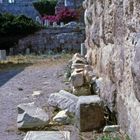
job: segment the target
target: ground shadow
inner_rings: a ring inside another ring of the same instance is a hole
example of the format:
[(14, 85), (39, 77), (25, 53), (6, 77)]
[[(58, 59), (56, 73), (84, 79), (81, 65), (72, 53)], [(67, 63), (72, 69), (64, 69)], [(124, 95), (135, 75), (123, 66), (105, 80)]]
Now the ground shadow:
[(22, 63), (18, 64), (8, 63), (6, 64), (0, 64), (0, 87), (10, 80), (12, 78), (24, 70), (25, 68), (26, 67), (32, 64), (27, 64), (23, 63), (22, 65)]

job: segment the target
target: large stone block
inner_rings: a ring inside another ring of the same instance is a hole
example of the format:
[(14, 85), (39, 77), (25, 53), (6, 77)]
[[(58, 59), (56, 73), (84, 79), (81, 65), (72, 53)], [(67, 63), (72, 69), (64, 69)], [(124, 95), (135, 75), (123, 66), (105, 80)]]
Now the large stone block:
[(48, 103), (52, 106), (57, 107), (61, 109), (67, 109), (69, 113), (70, 112), (75, 112), (75, 108), (78, 100), (78, 97), (66, 91), (62, 90), (58, 93), (52, 93), (49, 98)]
[(49, 122), (49, 117), (47, 113), (43, 110), (40, 108), (36, 107), (34, 103), (29, 103), (27, 104), (26, 103), (18, 105), (18, 112), (17, 123), (17, 127), (20, 129), (28, 129), (42, 126), (46, 126)]
[(93, 96), (83, 96), (79, 97), (79, 99), (77, 103), (76, 110), (76, 116), (77, 124), (76, 124), (80, 131), (83, 132), (89, 131), (93, 131), (94, 129), (97, 130), (103, 127), (105, 123), (104, 116), (104, 114), (103, 103), (99, 96), (95, 95)]
[(66, 131), (31, 131), (29, 132), (28, 132), (24, 139), (25, 140), (70, 140), (70, 132)]

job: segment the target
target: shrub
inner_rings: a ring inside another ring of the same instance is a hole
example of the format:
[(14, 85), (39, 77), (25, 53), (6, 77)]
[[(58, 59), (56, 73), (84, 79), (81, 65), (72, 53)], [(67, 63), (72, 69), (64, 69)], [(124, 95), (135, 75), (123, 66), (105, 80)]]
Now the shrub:
[(29, 34), (33, 33), (38, 30), (42, 28), (32, 20), (33, 19), (27, 18), (27, 17), (23, 15), (19, 16), (14, 16), (10, 14), (0, 14), (0, 49), (6, 49), (8, 50), (11, 46), (16, 44), (17, 43), (19, 39)]
[(48, 20), (50, 23), (57, 22), (58, 24), (59, 20), (59, 17), (54, 15), (55, 16), (51, 15), (53, 16), (49, 15), (45, 15), (45, 17), (44, 15), (42, 19), (44, 23), (44, 20)]
[(47, 15), (54, 15), (55, 13), (55, 7), (57, 3), (57, 0), (41, 0), (37, 2), (32, 3), (34, 4), (33, 5), (35, 8), (40, 14), (41, 16), (42, 14), (42, 16), (46, 14)]
[(78, 16), (76, 10), (74, 10), (64, 7), (66, 8), (64, 8), (58, 12), (59, 22), (61, 22), (68, 23), (68, 22), (77, 20)]
[(0, 14), (0, 36), (18, 35), (26, 35), (34, 32), (38, 30), (39, 29), (40, 29), (39, 25), (36, 24), (32, 19), (28, 18), (27, 17), (23, 15), (19, 16), (14, 16), (10, 14)]
[(77, 12), (74, 10), (66, 8), (63, 8), (63, 9), (59, 11), (57, 15), (52, 15), (54, 16), (48, 15), (43, 16), (42, 20), (43, 18), (43, 22), (45, 19), (49, 21), (51, 23), (55, 22), (60, 23), (61, 22), (68, 23), (68, 22), (77, 20), (78, 18)]

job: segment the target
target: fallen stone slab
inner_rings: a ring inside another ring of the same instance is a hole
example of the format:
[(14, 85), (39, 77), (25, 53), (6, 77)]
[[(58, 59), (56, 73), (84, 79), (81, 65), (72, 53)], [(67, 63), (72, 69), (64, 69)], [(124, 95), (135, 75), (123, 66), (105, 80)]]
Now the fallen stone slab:
[(103, 132), (116, 132), (120, 131), (120, 125), (111, 125), (109, 126), (105, 126), (103, 130)]
[(76, 125), (81, 132), (85, 132), (90, 131), (97, 130), (103, 127), (105, 123), (104, 115), (104, 111), (103, 107), (104, 109), (103, 103), (99, 96), (98, 95), (94, 95), (92, 96), (80, 96), (76, 106)]
[(70, 140), (70, 132), (66, 131), (29, 131), (26, 135), (24, 139), (25, 140)]
[(58, 93), (52, 93), (50, 96), (48, 101), (49, 105), (56, 107), (57, 107), (63, 110), (67, 109), (68, 112), (73, 112), (73, 113), (75, 112), (75, 108), (78, 100), (78, 97), (66, 91), (62, 90)]
[(37, 127), (41, 127), (46, 126), (49, 122), (49, 117), (47, 113), (43, 110), (42, 109), (37, 107), (34, 103), (26, 103), (18, 105), (17, 109), (18, 109), (17, 125), (18, 128), (21, 129), (28, 129)]

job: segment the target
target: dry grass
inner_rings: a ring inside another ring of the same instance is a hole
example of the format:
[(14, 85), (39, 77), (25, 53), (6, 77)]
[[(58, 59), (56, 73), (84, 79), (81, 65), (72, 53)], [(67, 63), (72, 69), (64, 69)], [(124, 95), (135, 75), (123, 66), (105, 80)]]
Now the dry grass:
[(18, 68), (22, 68), (26, 67), (30, 65), (36, 66), (40, 66), (40, 67), (45, 65), (50, 66), (54, 65), (63, 64), (67, 62), (72, 58), (72, 54), (60, 54), (58, 55), (25, 55), (27, 56), (22, 55), (10, 56), (4, 61), (0, 61), (0, 71), (1, 71)]

